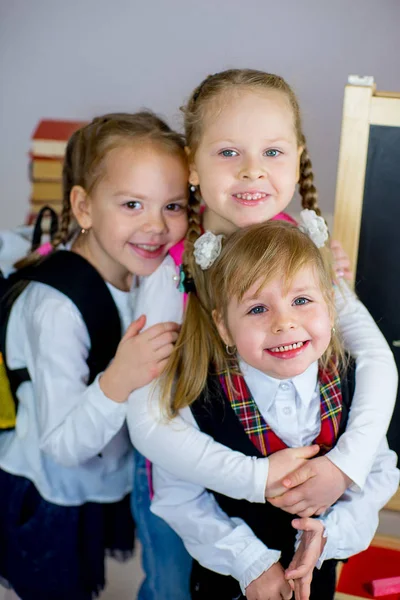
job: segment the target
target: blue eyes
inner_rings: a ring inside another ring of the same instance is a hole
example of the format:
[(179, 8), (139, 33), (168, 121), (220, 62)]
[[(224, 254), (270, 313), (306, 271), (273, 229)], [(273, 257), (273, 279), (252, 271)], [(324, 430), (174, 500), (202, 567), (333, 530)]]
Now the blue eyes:
[(225, 157), (231, 157), (236, 156), (239, 154), (235, 151), (233, 150), (224, 150), (220, 152), (220, 156), (221, 155)]
[(295, 305), (300, 306), (307, 304), (311, 301), (304, 297), (299, 297), (301, 298), (297, 298), (294, 302)]
[[(239, 155), (240, 154), (236, 151), (231, 149), (225, 149), (220, 152), (219, 155), (227, 158), (231, 157), (235, 157)], [(279, 150), (275, 149), (269, 149), (265, 151), (264, 151), (263, 155), (269, 157), (276, 157), (283, 153)]]
[(257, 306), (253, 308), (249, 311), (249, 314), (253, 314), (256, 315), (264, 313), (267, 309), (265, 307), (261, 306)]
[[(247, 314), (252, 315), (260, 315), (265, 313), (268, 312), (268, 308), (262, 305), (258, 305), (250, 309)], [(310, 303), (312, 301), (304, 297), (298, 297), (300, 298), (296, 298), (292, 303), (292, 306), (304, 306)]]
[(270, 149), (265, 152), (265, 155), (271, 157), (275, 157), (279, 155), (280, 153), (280, 151), (275, 149)]

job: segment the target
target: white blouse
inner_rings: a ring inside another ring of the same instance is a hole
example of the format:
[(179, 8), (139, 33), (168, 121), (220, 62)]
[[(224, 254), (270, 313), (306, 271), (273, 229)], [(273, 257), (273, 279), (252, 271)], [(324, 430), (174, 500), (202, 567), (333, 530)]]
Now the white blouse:
[[(133, 455), (125, 420), (127, 409), (126, 404), (119, 404), (106, 397), (99, 386), (98, 377), (88, 386), (89, 369), (86, 361), (90, 348), (89, 334), (78, 310), (71, 300), (55, 289), (41, 283), (31, 282), (12, 307), (6, 338), (7, 359), (10, 368), (27, 367), (32, 380), (21, 384), (17, 393), (19, 402), (16, 429), (0, 434), (0, 467), (7, 472), (29, 478), (46, 500), (63, 505), (79, 505), (87, 501), (113, 502), (120, 499), (132, 490)], [(119, 312), (124, 331), (131, 322), (133, 310), (132, 294), (108, 285)]]
[[(242, 498), (255, 502), (265, 502), (264, 494), (268, 471), (268, 458), (256, 459), (228, 449), (194, 427), (180, 415), (171, 420), (167, 420), (160, 407), (158, 387), (153, 384), (136, 391), (130, 396), (127, 417), (129, 430), (133, 444), (154, 463), (164, 468), (178, 477), (235, 498)], [(326, 455), (330, 460), (352, 479), (357, 490), (363, 488), (381, 441), (386, 433), (395, 402), (397, 390), (397, 371), (392, 353), (385, 339), (368, 311), (343, 281), (335, 291), (338, 322), (346, 348), (357, 360), (357, 385), (346, 431), (335, 448)], [(172, 258), (167, 256), (160, 267), (150, 276), (142, 281), (137, 294), (135, 309), (135, 319), (141, 314), (147, 315), (147, 326), (170, 320), (181, 322), (183, 314), (183, 296), (177, 289), (177, 270)]]
[[(151, 510), (166, 521), (181, 536), (189, 553), (205, 567), (225, 575), (231, 575), (239, 581), (243, 594), (246, 587), (280, 558), (280, 552), (264, 545), (241, 518), (229, 518), (220, 508), (212, 495), (201, 486), (181, 480), (166, 470), (153, 465), (153, 481), (155, 493)], [(388, 449), (387, 442), (382, 440), (373, 465), (362, 491), (348, 490), (320, 519), (325, 527), (327, 542), (319, 561), (319, 567), (325, 559), (346, 558), (365, 549), (370, 543), (378, 525), (378, 512), (395, 492), (399, 484), (399, 472), (396, 467), (397, 455)], [(289, 380), (276, 380), (241, 362), (240, 366), (246, 382), (261, 413), (278, 436), (290, 446), (309, 445), (318, 435), (321, 427), (319, 387), (317, 383), (318, 366), (316, 362), (302, 374)], [(189, 408), (181, 415), (196, 424)]]

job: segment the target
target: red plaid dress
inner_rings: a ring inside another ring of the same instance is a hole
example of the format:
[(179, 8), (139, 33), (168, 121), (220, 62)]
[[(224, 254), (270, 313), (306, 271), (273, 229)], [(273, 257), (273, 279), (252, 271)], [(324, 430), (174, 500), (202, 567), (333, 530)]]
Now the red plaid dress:
[[(221, 373), (219, 377), (222, 387), (235, 413), (255, 447), (265, 456), (286, 448), (286, 444), (279, 438), (264, 419), (251, 395), (243, 376), (239, 374), (230, 376), (226, 373)], [(321, 431), (313, 443), (320, 445), (320, 454), (325, 454), (336, 444), (342, 412), (342, 399), (340, 377), (336, 364), (332, 362), (327, 370), (319, 369), (318, 378), (320, 386)], [(233, 384), (229, 386), (229, 379)]]

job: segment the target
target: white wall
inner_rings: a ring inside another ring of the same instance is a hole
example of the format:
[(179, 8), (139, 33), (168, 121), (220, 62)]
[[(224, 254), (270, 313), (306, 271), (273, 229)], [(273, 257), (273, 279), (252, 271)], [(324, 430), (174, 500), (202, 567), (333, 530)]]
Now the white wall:
[(0, 227), (14, 226), (22, 221), (26, 213), (29, 194), (27, 171), (30, 134), (41, 117), (89, 119), (97, 114), (113, 110), (133, 111), (145, 105), (161, 113), (176, 125), (179, 121), (178, 107), (204, 76), (225, 68), (247, 66), (281, 74), (292, 84), (299, 96), (320, 193), (320, 203), (325, 212), (333, 209), (343, 90), (349, 73), (374, 75), (380, 89), (400, 90), (400, 0), (196, 0), (0, 0)]

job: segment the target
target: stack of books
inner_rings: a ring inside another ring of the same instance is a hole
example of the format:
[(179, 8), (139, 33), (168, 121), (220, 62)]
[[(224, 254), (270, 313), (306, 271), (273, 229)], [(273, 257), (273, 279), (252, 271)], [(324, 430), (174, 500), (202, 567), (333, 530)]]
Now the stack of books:
[(39, 211), (45, 206), (51, 206), (59, 215), (62, 207), (63, 194), (62, 189), (62, 173), (65, 150), (69, 137), (78, 129), (84, 126), (85, 122), (44, 119), (40, 121), (32, 135), (30, 155), (30, 178), (32, 183), (30, 208), (27, 221), (29, 225), (34, 222)]

